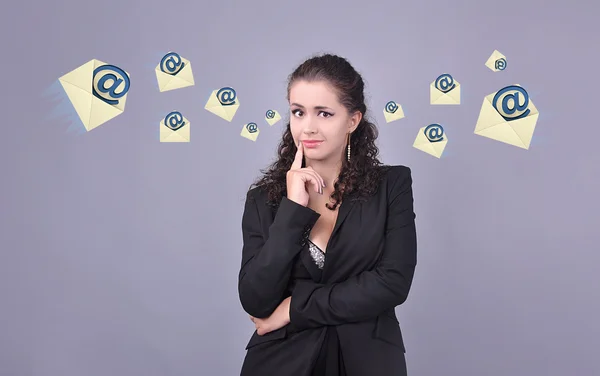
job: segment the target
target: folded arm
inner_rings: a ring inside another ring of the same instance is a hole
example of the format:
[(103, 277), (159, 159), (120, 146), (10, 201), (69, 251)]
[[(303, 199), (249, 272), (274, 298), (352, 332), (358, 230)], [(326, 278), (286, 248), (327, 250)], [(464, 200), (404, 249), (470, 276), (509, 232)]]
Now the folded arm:
[(362, 272), (342, 282), (325, 285), (316, 283), (310, 280), (298, 280), (292, 293), (290, 312), (291, 324), (300, 329), (330, 325), (337, 325), (371, 319), (401, 304), (407, 299), (412, 282), (417, 260), (417, 246), (415, 222), (415, 215), (413, 209), (412, 181), (410, 169), (406, 167), (399, 174), (391, 189), (387, 218), (384, 250), (380, 260), (374, 269)]
[(258, 318), (268, 317), (282, 301), (289, 282), (294, 259), (303, 247), (301, 243), (304, 235), (316, 222), (320, 214), (310, 209), (283, 197), (274, 220), (269, 229), (268, 235), (263, 234), (257, 204), (249, 192), (247, 196), (242, 221), (242, 229), (243, 243), (241, 267), (238, 280), (238, 288), (239, 296), (243, 309), (249, 314)]

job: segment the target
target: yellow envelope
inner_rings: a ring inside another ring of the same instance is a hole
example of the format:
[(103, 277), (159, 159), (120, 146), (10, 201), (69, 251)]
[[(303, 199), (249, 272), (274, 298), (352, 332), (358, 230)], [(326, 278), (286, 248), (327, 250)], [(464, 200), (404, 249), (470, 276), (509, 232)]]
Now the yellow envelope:
[(195, 84), (190, 61), (172, 52), (170, 52), (164, 56), (162, 60), (170, 60), (176, 63), (183, 62), (183, 68), (173, 75), (173, 74), (166, 73), (161, 70), (161, 63), (166, 64), (162, 61), (155, 67), (155, 71), (160, 92), (162, 92), (192, 86)]
[(189, 120), (179, 113), (184, 124), (179, 128), (175, 130), (165, 124), (165, 119), (163, 118), (160, 123), (160, 142), (190, 142), (190, 124)]
[[(508, 86), (500, 90), (485, 97), (479, 115), (474, 132), (475, 134), (489, 138), (525, 149), (529, 148), (531, 141), (539, 115), (539, 113), (533, 102), (529, 99), (527, 93), (528, 103), (527, 110), (518, 111), (522, 113), (529, 111), (526, 116), (512, 120), (506, 120), (493, 105), (495, 96), (505, 90), (507, 94), (522, 91), (519, 96), (519, 100), (520, 104), (524, 104), (524, 97), (522, 92), (527, 92), (519, 84)], [(501, 106), (500, 97), (497, 102), (497, 106)], [(513, 106), (514, 101), (510, 99), (509, 103)]]
[(435, 105), (460, 105), (461, 87), (460, 83), (452, 78), (454, 86), (450, 91), (444, 92), (438, 89), (435, 85), (437, 79), (433, 81), (430, 85), (430, 104)]
[(244, 125), (240, 134), (243, 137), (248, 139), (252, 141), (256, 141), (260, 132), (256, 123), (250, 123)]
[(488, 68), (495, 72), (501, 71), (505, 69), (506, 69), (506, 57), (498, 51), (494, 50), (492, 54), (488, 59), (485, 64)]
[(268, 110), (265, 115), (265, 119), (270, 126), (272, 126), (280, 120), (281, 120), (281, 117), (279, 113), (275, 110)]
[(415, 140), (412, 146), (429, 154), (438, 158), (442, 158), (441, 157), (448, 141), (445, 131), (443, 134), (443, 140), (434, 142), (430, 141), (425, 134), (425, 129), (428, 127), (422, 127), (419, 131)]
[(402, 108), (399, 104), (394, 101), (389, 101), (385, 106), (383, 110), (384, 116), (387, 123), (404, 118), (404, 113)]
[(205, 106), (205, 109), (214, 114), (230, 122), (231, 122), (240, 105), (239, 98), (238, 100), (236, 95), (235, 103), (230, 105), (222, 105), (217, 96), (218, 90), (214, 90), (208, 100)]
[[(59, 81), (87, 131), (91, 130), (124, 112), (127, 95), (130, 85), (130, 77), (129, 73), (116, 66), (105, 63), (96, 59), (93, 59), (61, 77)], [(105, 91), (98, 87), (101, 81)], [(111, 74), (117, 81), (111, 78)]]

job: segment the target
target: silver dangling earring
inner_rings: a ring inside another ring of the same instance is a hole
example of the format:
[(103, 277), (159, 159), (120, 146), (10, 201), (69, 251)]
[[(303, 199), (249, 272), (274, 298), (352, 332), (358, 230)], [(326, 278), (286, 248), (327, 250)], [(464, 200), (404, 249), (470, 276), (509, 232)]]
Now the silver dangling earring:
[(348, 133), (348, 137), (347, 152), (347, 161), (350, 161), (351, 149), (350, 141), (351, 133)]

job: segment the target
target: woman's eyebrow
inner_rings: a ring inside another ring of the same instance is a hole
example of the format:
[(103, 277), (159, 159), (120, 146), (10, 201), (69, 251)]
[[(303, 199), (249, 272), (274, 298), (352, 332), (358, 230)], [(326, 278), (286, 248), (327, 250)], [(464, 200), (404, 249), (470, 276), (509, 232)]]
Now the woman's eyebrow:
[[(314, 109), (320, 110), (329, 109), (327, 110), (332, 110), (332, 109), (326, 106), (314, 106)], [(295, 106), (296, 106), (304, 109), (305, 107), (300, 104), (296, 103), (293, 103), (290, 105)]]

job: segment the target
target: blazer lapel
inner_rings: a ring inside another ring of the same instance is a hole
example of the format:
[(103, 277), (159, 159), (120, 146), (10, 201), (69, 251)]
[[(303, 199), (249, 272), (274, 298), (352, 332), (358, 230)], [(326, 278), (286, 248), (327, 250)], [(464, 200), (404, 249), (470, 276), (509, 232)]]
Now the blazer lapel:
[(351, 210), (355, 205), (355, 201), (349, 201), (349, 199), (346, 199), (340, 204), (339, 209), (338, 216), (333, 230), (331, 236), (330, 241), (331, 239), (342, 224)]
[(328, 279), (328, 266), (331, 262), (327, 260), (331, 260), (331, 257), (335, 257), (334, 254), (335, 253), (334, 248), (330, 245), (336, 234), (339, 230), (345, 220), (352, 210), (356, 205), (356, 202), (347, 198), (343, 200), (338, 209), (338, 215), (326, 249), (325, 259), (325, 263), (320, 277), (319, 282), (322, 283)]

